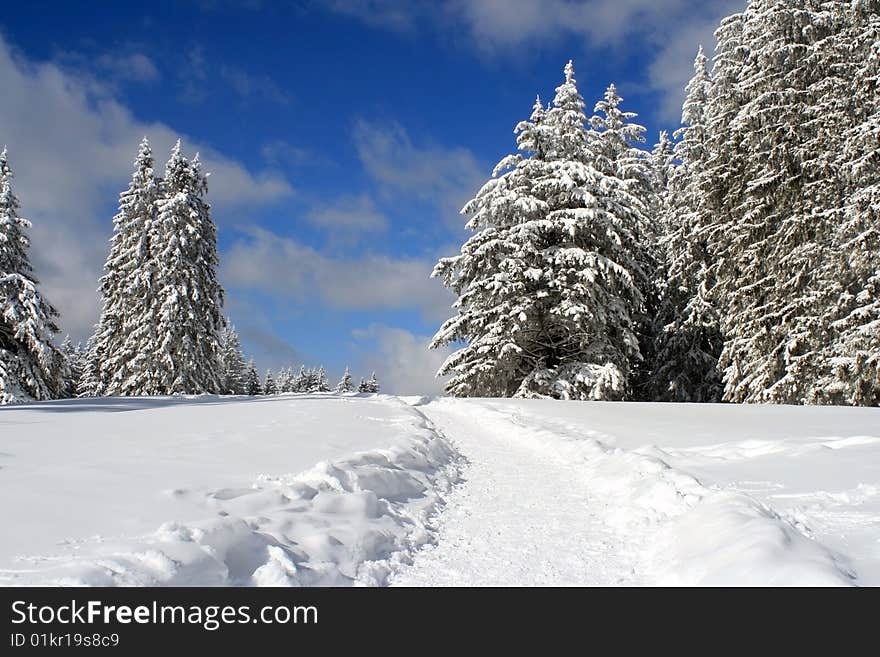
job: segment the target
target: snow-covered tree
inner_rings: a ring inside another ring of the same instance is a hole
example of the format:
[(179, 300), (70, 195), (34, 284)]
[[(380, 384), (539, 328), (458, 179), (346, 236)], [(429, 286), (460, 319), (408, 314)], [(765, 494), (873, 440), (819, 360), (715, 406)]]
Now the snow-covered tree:
[(156, 287), (154, 294), (155, 341), (144, 344), (144, 351), (156, 360), (139, 393), (157, 394), (217, 392), (222, 388), (223, 368), (221, 357), (221, 341), (223, 292), (217, 280), (217, 264), (216, 227), (210, 217), (210, 208), (204, 199), (207, 188), (207, 178), (202, 173), (198, 155), (190, 162), (181, 155), (179, 140), (166, 166), (157, 204), (158, 213), (149, 237), (153, 256)]
[(66, 362), (64, 356), (53, 343), (53, 337), (59, 330), (55, 322), (59, 313), (43, 296), (34, 277), (28, 253), (30, 243), (26, 233), (31, 223), (19, 215), (20, 206), (12, 185), (13, 176), (5, 147), (0, 156), (0, 405), (32, 399), (41, 400), (50, 399), (63, 394), (66, 374)]
[(282, 368), (279, 372), (276, 383), (276, 386), (279, 393), (285, 393), (294, 392), (294, 376), (290, 368)]
[(340, 394), (354, 392), (354, 386), (349, 367), (346, 367), (342, 377), (336, 386), (335, 391)]
[(150, 238), (156, 219), (159, 182), (154, 175), (154, 161), (149, 143), (146, 137), (141, 142), (134, 164), (135, 169), (128, 188), (120, 194), (118, 211), (113, 220), (114, 232), (100, 285), (102, 308), (89, 355), (95, 372), (94, 388), (90, 394), (125, 395), (155, 391), (144, 388), (156, 365), (156, 353), (146, 347), (156, 343), (154, 310), (151, 306), (156, 286), (156, 263), (152, 261)]
[(670, 178), (674, 171), (676, 166), (675, 161), (675, 143), (669, 136), (668, 132), (664, 130), (659, 133), (659, 139), (652, 150), (650, 158), (651, 168), (654, 176), (655, 190), (659, 202), (665, 197)]
[(309, 382), (309, 376), (304, 364), (302, 364), (299, 373), (293, 377), (291, 384), (291, 391), (297, 393), (308, 392)]
[(100, 396), (103, 387), (99, 377), (98, 366), (99, 362), (94, 356), (95, 352), (94, 343), (94, 336), (91, 336), (86, 343), (84, 350), (83, 367), (76, 388), (76, 396), (84, 398)]
[(274, 395), (278, 392), (277, 388), (276, 383), (271, 370), (267, 370), (265, 375), (264, 382), (262, 387), (264, 395)]
[(666, 198), (662, 210), (662, 221), (666, 234), (662, 240), (664, 263), (663, 271), (662, 298), (655, 320), (656, 341), (652, 356), (653, 366), (648, 385), (647, 398), (660, 401), (720, 402), (722, 385), (717, 365), (722, 343), (718, 317), (708, 300), (711, 283), (707, 274), (712, 261), (698, 211), (701, 201), (698, 175), (707, 160), (705, 114), (711, 81), (704, 52), (701, 47), (694, 61), (694, 75), (687, 86), (680, 127), (675, 133), (674, 160), (677, 164), (668, 175)]
[(263, 394), (263, 390), (256, 367), (253, 360), (250, 360), (246, 366), (245, 381), (245, 394), (252, 396)]
[(826, 5), (822, 14), (824, 31), (816, 47), (826, 64), (826, 76), (812, 87), (818, 98), (815, 122), (823, 129), (817, 131), (816, 146), (807, 148), (811, 169), (836, 173), (833, 185), (819, 175), (809, 187), (810, 196), (822, 198), (833, 219), (830, 252), (823, 263), (823, 279), (837, 282), (837, 297), (825, 313), (826, 337), (819, 353), (820, 371), (807, 395), (807, 402), (880, 406), (880, 93), (880, 1), (870, 0)]
[(461, 342), (465, 344), (448, 358), (438, 374), (452, 374), (446, 389), (455, 396), (547, 396), (583, 399), (622, 399), (630, 394), (630, 373), (641, 358), (636, 330), (644, 315), (645, 292), (650, 282), (641, 258), (644, 253), (642, 232), (648, 222), (641, 197), (641, 164), (614, 157), (609, 148), (611, 137), (603, 138), (594, 152), (598, 132), (587, 130), (584, 103), (576, 85), (572, 63), (565, 67), (565, 82), (558, 88), (552, 106), (546, 110), (537, 101), (530, 119), (517, 125), (518, 147), (523, 153), (502, 158), (491, 179), (463, 209), (475, 234), (464, 244), (459, 255), (441, 260), (433, 273), (458, 294), (455, 316), (445, 322), (432, 341), (432, 347)]
[(363, 378), (359, 387), (359, 392), (376, 394), (380, 392), (380, 386), (375, 372), (372, 372), (370, 378), (364, 382)]
[(329, 385), (324, 367), (320, 366), (316, 373), (315, 380), (315, 392), (320, 392), (322, 393), (331, 391)]
[[(642, 295), (643, 303), (641, 310), (631, 308), (630, 313), (639, 342), (639, 357), (630, 362), (631, 396), (637, 399), (648, 399), (648, 380), (656, 339), (653, 321), (659, 306), (660, 287), (656, 275), (661, 260), (656, 252), (656, 244), (662, 231), (659, 223), (663, 194), (658, 193), (658, 178), (662, 178), (668, 170), (669, 163), (659, 162), (660, 172), (654, 169), (653, 156), (638, 146), (645, 142), (645, 127), (634, 121), (638, 114), (621, 109), (623, 99), (612, 83), (595, 107), (596, 114), (591, 118), (590, 158), (593, 165), (605, 174), (620, 182), (619, 192), (610, 194), (608, 200), (615, 214), (625, 216), (635, 237), (628, 246), (629, 268)], [(662, 134), (655, 156), (660, 157), (670, 144), (664, 144)]]
[(231, 322), (227, 318), (220, 332), (221, 348), (221, 360), (223, 367), (223, 386), (221, 390), (222, 394), (230, 394), (235, 395), (246, 394), (246, 384), (247, 368), (241, 350), (240, 340)]
[(81, 344), (74, 344), (68, 334), (60, 347), (61, 352), (63, 353), (67, 363), (67, 370), (61, 395), (65, 398), (71, 398), (76, 397), (80, 381), (82, 378), (85, 365), (86, 354)]

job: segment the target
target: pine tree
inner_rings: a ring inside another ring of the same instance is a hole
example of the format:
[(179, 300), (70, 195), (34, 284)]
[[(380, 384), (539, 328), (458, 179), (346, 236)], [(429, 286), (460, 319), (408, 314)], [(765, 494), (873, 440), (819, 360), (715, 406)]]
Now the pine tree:
[(330, 388), (327, 380), (326, 371), (322, 365), (317, 371), (315, 377), (315, 392), (330, 392)]
[(32, 399), (41, 400), (50, 399), (63, 394), (67, 366), (63, 355), (53, 343), (53, 337), (59, 330), (55, 322), (60, 313), (41, 295), (30, 262), (28, 252), (30, 243), (25, 233), (31, 223), (19, 215), (19, 202), (13, 191), (12, 184), (13, 175), (5, 147), (0, 156), (0, 405)]
[(88, 340), (84, 349), (83, 367), (76, 388), (76, 397), (87, 398), (100, 396), (103, 389), (99, 376), (98, 363), (100, 362), (94, 356), (95, 352), (94, 343), (95, 338), (92, 335)]
[(361, 377), (357, 390), (358, 393), (367, 393), (368, 391), (367, 381), (362, 377)]
[(155, 224), (157, 213), (156, 206), (158, 182), (154, 174), (154, 163), (149, 143), (145, 136), (142, 141), (134, 164), (135, 168), (128, 189), (120, 195), (118, 213), (113, 217), (114, 232), (108, 257), (105, 264), (105, 274), (101, 279), (102, 309), (89, 356), (96, 373), (96, 387), (92, 392), (96, 394), (119, 395), (142, 394), (145, 377), (149, 377), (156, 365), (155, 355), (144, 349), (145, 338), (153, 337), (155, 323), (150, 306), (155, 288), (154, 265), (151, 261), (150, 234)]
[(340, 394), (349, 393), (354, 391), (354, 387), (349, 367), (346, 367), (343, 375), (336, 387), (335, 391)]
[(67, 370), (62, 391), (61, 396), (65, 398), (72, 398), (77, 396), (78, 387), (84, 371), (86, 355), (81, 344), (74, 345), (68, 334), (59, 348), (67, 361)]
[[(660, 132), (658, 141), (654, 146), (651, 153), (651, 169), (654, 175), (655, 192), (658, 202), (662, 202), (666, 195), (666, 192), (669, 185), (669, 180), (675, 170), (675, 144), (669, 136), (668, 132), (664, 130)], [(658, 211), (655, 214), (659, 219), (663, 213)]]
[(245, 394), (252, 396), (260, 395), (263, 394), (263, 389), (253, 360), (250, 360), (246, 366), (245, 383)]
[(221, 389), (222, 394), (238, 395), (247, 393), (246, 379), (247, 369), (241, 350), (240, 340), (232, 324), (226, 319), (221, 330), (221, 360), (223, 367), (223, 385)]
[(294, 392), (293, 386), (294, 378), (290, 368), (284, 368), (280, 370), (276, 383), (276, 387), (280, 393), (287, 393)]
[[(653, 321), (659, 306), (660, 287), (656, 275), (661, 261), (653, 250), (662, 231), (658, 221), (663, 195), (658, 192), (658, 177), (663, 178), (668, 168), (667, 162), (659, 162), (660, 172), (654, 169), (651, 155), (639, 147), (645, 140), (645, 127), (633, 121), (639, 115), (621, 109), (623, 100), (618, 93), (615, 84), (611, 84), (595, 107), (596, 114), (590, 119), (591, 128), (590, 155), (592, 163), (605, 174), (620, 181), (620, 192), (609, 194), (609, 200), (616, 214), (626, 218), (635, 237), (629, 245), (630, 270), (636, 277), (635, 283), (642, 294), (643, 304), (641, 309), (631, 307), (630, 312), (639, 342), (639, 357), (631, 360), (631, 395), (637, 399), (648, 399), (648, 380), (656, 338)], [(658, 147), (658, 157), (670, 147), (666, 138), (667, 144), (661, 143)]]
[(859, 405), (880, 405), (880, 91), (880, 2), (875, 0), (826, 5), (823, 24), (830, 33), (819, 41), (817, 51), (825, 63), (826, 75), (814, 85), (813, 92), (820, 98), (816, 104), (817, 143), (823, 138), (825, 148), (808, 148), (811, 168), (836, 174), (831, 185), (818, 175), (816, 184), (810, 186), (810, 196), (822, 198), (826, 206), (834, 210), (830, 253), (824, 263), (823, 279), (837, 281), (839, 294), (823, 316), (826, 337), (820, 353), (820, 371), (807, 395), (808, 402)]
[(268, 395), (274, 395), (278, 393), (277, 387), (271, 370), (267, 370), (262, 388), (263, 388), (263, 394)]
[(150, 232), (156, 283), (154, 298), (155, 341), (144, 345), (145, 351), (156, 359), (155, 370), (148, 373), (140, 394), (160, 394), (217, 392), (222, 388), (223, 372), (220, 336), (223, 320), (221, 313), (223, 293), (216, 276), (217, 263), (216, 228), (210, 216), (210, 208), (203, 197), (207, 190), (207, 179), (201, 172), (198, 154), (191, 163), (181, 155), (179, 140), (167, 164), (157, 203), (158, 213), (154, 227)]
[(305, 366), (301, 364), (301, 368), (298, 375), (294, 376), (291, 385), (291, 391), (297, 393), (308, 392), (308, 375)]
[(380, 392), (380, 388), (375, 372), (372, 372), (370, 377), (364, 384), (364, 392), (369, 393), (375, 394)]
[(457, 315), (446, 321), (433, 339), (432, 348), (459, 341), (467, 344), (448, 358), (438, 374), (451, 374), (446, 391), (457, 396), (546, 396), (582, 399), (623, 399), (630, 393), (630, 373), (641, 358), (637, 335), (638, 325), (644, 316), (645, 291), (650, 282), (643, 261), (642, 231), (647, 223), (641, 200), (641, 166), (626, 159), (617, 160), (606, 150), (611, 139), (603, 139), (594, 152), (597, 135), (587, 131), (583, 100), (578, 91), (570, 61), (551, 108), (545, 110), (537, 101), (530, 119), (516, 126), (520, 154), (502, 158), (491, 179), (462, 210), (470, 219), (467, 227), (476, 233), (465, 243), (459, 256), (441, 259), (433, 273), (458, 294)]
[(743, 13), (722, 22), (706, 117), (708, 159), (699, 177), (702, 194), (701, 226), (706, 228), (712, 257), (710, 300), (720, 315), (724, 344), (719, 361), (725, 380), (724, 400), (736, 402), (802, 403), (814, 396), (816, 382), (829, 367), (826, 345), (835, 340), (832, 308), (847, 294), (842, 285), (847, 278), (828, 264), (838, 259), (834, 238), (843, 219), (841, 191), (846, 189), (844, 167), (833, 165), (827, 156), (840, 150), (839, 136), (850, 122), (852, 99), (846, 96), (851, 77), (839, 75), (841, 63), (827, 46), (860, 3), (789, 2), (785, 0), (751, 0)]
[(662, 220), (666, 233), (663, 239), (664, 279), (662, 298), (655, 321), (656, 341), (653, 356), (653, 367), (648, 386), (648, 398), (660, 401), (720, 402), (722, 390), (721, 377), (717, 365), (722, 346), (718, 316), (708, 301), (710, 282), (707, 275), (711, 260), (698, 212), (701, 200), (697, 177), (707, 160), (705, 114), (711, 82), (705, 55), (701, 46), (694, 62), (694, 75), (687, 87), (680, 128), (674, 133), (677, 140), (673, 155), (676, 164), (667, 179), (667, 191)]

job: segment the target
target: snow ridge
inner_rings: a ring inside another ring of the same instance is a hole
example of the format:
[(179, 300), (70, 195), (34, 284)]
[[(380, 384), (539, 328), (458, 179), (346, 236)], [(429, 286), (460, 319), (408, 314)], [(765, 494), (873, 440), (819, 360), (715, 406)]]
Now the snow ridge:
[(853, 585), (856, 575), (845, 558), (813, 540), (807, 527), (784, 517), (767, 505), (744, 493), (704, 486), (696, 477), (676, 469), (657, 456), (658, 451), (648, 447), (635, 450), (625, 450), (607, 445), (613, 438), (570, 424), (527, 414), (520, 408), (512, 407), (498, 413), (540, 446), (557, 450), (560, 459), (581, 461), (598, 493), (612, 502), (609, 521), (622, 529), (628, 529), (648, 537), (643, 556), (643, 581), (661, 585), (824, 586)]
[[(340, 460), (322, 462), (300, 474), (260, 475), (250, 488), (218, 489), (206, 493), (204, 503), (217, 514), (212, 519), (189, 523), (167, 522), (151, 535), (128, 539), (90, 539), (75, 547), (75, 556), (27, 557), (28, 568), (0, 571), (0, 585), (147, 586), (317, 586), (384, 585), (391, 570), (411, 561), (414, 550), (436, 540), (429, 521), (442, 505), (444, 494), (458, 478), (460, 456), (425, 416), (398, 400), (390, 397), (381, 400), (407, 413), (399, 422), (407, 422), (407, 440), (385, 449), (362, 452)], [(171, 494), (190, 495), (190, 491), (180, 490)]]

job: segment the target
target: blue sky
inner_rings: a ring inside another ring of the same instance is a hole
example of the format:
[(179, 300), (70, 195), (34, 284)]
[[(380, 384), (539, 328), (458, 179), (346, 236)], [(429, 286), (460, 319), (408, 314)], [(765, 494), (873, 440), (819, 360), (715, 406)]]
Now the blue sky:
[(448, 293), (427, 277), (438, 256), (454, 254), (465, 236), (457, 210), (488, 177), (496, 161), (515, 148), (512, 127), (528, 115), (536, 93), (550, 101), (567, 59), (574, 59), (580, 88), (591, 106), (610, 81), (616, 83), (628, 109), (638, 112), (653, 144), (659, 129), (675, 129), (682, 92), (698, 44), (714, 45), (711, 34), (720, 17), (742, 8), (742, 0), (447, 0), (443, 2), (384, 0), (292, 0), (288, 2), (206, 0), (199, 2), (93, 2), (85, 13), (80, 3), (41, 2), (13, 3), (0, 15), (0, 142), (7, 144), (24, 213), (34, 221), (32, 257), (45, 290), (63, 314), (62, 327), (76, 339), (85, 339), (97, 315), (96, 289), (118, 194), (126, 185), (140, 136), (150, 136), (159, 168), (178, 135), (188, 153), (199, 151), (211, 175), (209, 196), (220, 231), (221, 277), (228, 296), (227, 311), (260, 368), (321, 362), (335, 375), (348, 363), (360, 374), (376, 367), (391, 391), (417, 393), (438, 389), (432, 375), (446, 354), (426, 351), (424, 342), (450, 313)]

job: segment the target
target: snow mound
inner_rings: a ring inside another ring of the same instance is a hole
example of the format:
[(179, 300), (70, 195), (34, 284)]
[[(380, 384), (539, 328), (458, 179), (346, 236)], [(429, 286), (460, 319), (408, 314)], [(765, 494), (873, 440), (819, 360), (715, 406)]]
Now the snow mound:
[[(442, 494), (456, 480), (458, 455), (424, 416), (391, 398), (357, 402), (361, 406), (391, 406), (394, 413), (373, 419), (396, 424), (393, 445), (318, 464), (299, 474), (259, 474), (249, 487), (216, 488), (198, 494), (202, 505), (213, 517), (192, 522), (165, 522), (154, 532), (135, 538), (109, 539), (98, 537), (80, 542), (64, 555), (18, 558), (28, 567), (0, 571), (0, 583), (11, 585), (128, 586), (318, 586), (383, 585), (392, 569), (411, 559), (412, 552), (434, 538), (427, 522), (442, 503)], [(167, 491), (169, 497), (192, 497), (193, 491), (178, 488)]]

